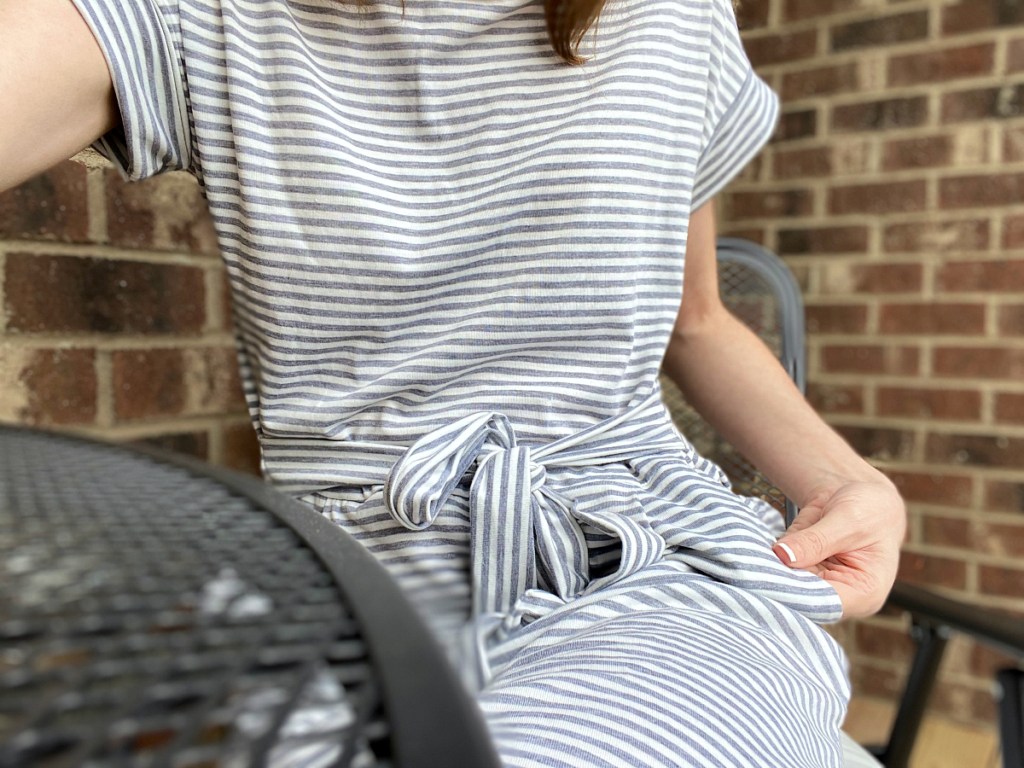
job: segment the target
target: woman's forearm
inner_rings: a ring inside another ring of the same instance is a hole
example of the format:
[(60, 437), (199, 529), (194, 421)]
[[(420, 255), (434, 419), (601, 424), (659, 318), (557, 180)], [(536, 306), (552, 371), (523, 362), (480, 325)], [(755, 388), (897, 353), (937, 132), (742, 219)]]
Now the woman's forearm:
[(768, 348), (744, 325), (720, 305), (683, 329), (675, 331), (664, 360), (664, 371), (678, 385), (690, 404), (714, 427), (798, 505), (803, 506), (819, 494), (847, 480), (881, 481), (884, 477), (858, 456), (851, 447), (818, 417)]

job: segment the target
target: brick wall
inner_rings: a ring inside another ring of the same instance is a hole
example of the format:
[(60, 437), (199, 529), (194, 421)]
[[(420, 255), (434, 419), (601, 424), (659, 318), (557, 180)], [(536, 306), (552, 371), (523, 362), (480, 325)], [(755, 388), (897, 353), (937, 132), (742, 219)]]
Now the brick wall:
[[(741, 17), (746, 43), (757, 68), (783, 98), (783, 116), (773, 145), (725, 196), (721, 210), (725, 231), (759, 240), (782, 254), (801, 280), (808, 304), (810, 398), (832, 424), (897, 481), (909, 502), (912, 522), (900, 576), (979, 604), (1024, 613), (1024, 255), (1024, 2), (1005, 0), (743, 0)], [(909, 647), (901, 617), (883, 616), (838, 631), (853, 659), (855, 688), (863, 694), (890, 696), (900, 685)], [(936, 707), (961, 719), (992, 723), (991, 669), (1006, 660), (971, 643), (957, 639), (944, 666)]]
[(212, 225), (194, 180), (180, 173), (130, 186), (96, 156), (87, 154), (63, 164), (0, 197), (0, 419), (133, 441), (151, 442), (240, 469), (255, 470), (257, 450), (241, 398), (230, 326), (228, 296)]

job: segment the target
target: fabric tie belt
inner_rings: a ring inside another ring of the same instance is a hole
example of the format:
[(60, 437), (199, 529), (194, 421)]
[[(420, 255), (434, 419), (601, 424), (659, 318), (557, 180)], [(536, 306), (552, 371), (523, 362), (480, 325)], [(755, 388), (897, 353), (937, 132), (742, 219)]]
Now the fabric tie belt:
[[(512, 615), (521, 596), (540, 585), (564, 602), (615, 581), (661, 558), (664, 541), (641, 520), (607, 512), (584, 513), (572, 501), (545, 484), (548, 468), (590, 466), (618, 462), (667, 449), (679, 451), (681, 440), (671, 429), (654, 429), (666, 423), (660, 397), (651, 398), (625, 413), (555, 442), (535, 447), (518, 444), (512, 425), (504, 415), (488, 412), (472, 414), (428, 434), (415, 442), (393, 466), (384, 484), (384, 500), (393, 517), (409, 529), (420, 530), (430, 527), (453, 491), (475, 464), (469, 491), (473, 604), (474, 614)], [(618, 570), (591, 582), (588, 572), (588, 550), (581, 522), (620, 540), (621, 554)]]
[[(546, 483), (548, 469), (614, 464), (644, 456), (692, 450), (673, 427), (658, 391), (624, 412), (564, 438), (541, 446), (519, 444), (509, 418), (494, 412), (474, 413), (426, 434), (408, 447), (390, 443), (338, 441), (329, 446), (329, 467), (321, 466), (313, 441), (263, 438), (268, 478), (298, 495), (343, 487), (383, 487), (385, 505), (392, 516), (409, 530), (429, 529), (456, 488), (471, 474), (469, 489), (473, 615), (498, 619), (507, 630), (515, 627), (527, 612), (517, 605), (525, 597), (562, 603), (606, 586), (660, 559), (665, 545), (643, 517), (604, 510), (587, 512)], [(589, 579), (589, 557), (583, 524), (620, 541), (621, 553), (617, 569), (597, 579)]]

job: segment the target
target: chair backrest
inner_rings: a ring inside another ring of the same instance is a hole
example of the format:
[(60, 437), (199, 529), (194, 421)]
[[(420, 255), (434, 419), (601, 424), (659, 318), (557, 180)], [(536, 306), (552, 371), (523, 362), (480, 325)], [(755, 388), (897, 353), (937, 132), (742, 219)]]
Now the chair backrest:
[[(805, 332), (803, 304), (799, 287), (792, 273), (776, 254), (752, 242), (734, 238), (720, 238), (717, 253), (720, 292), (725, 305), (766, 343), (795, 382), (802, 393), (805, 389)], [(777, 488), (687, 405), (682, 395), (672, 382), (663, 376), (662, 383), (666, 403), (677, 426), (703, 455), (718, 463), (730, 478), (737, 492), (765, 499), (786, 515), (787, 525), (795, 517), (796, 507)]]

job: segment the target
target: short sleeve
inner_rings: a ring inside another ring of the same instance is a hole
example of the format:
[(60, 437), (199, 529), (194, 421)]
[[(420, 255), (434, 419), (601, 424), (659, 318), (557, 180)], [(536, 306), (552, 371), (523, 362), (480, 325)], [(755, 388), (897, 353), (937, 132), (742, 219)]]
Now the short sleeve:
[(103, 136), (93, 147), (118, 166), (128, 179), (138, 180), (169, 170), (188, 169), (191, 161), (191, 141), (177, 4), (177, 0), (72, 0), (91, 29), (106, 59), (113, 83), (123, 126)]
[(711, 48), (709, 66), (709, 82), (704, 130), (704, 144), (698, 163), (692, 198), (692, 209), (696, 210), (711, 199), (750, 162), (772, 135), (778, 116), (778, 99), (768, 85), (755, 74), (743, 47), (732, 6), (729, 0), (711, 0), (714, 7), (711, 29)]

